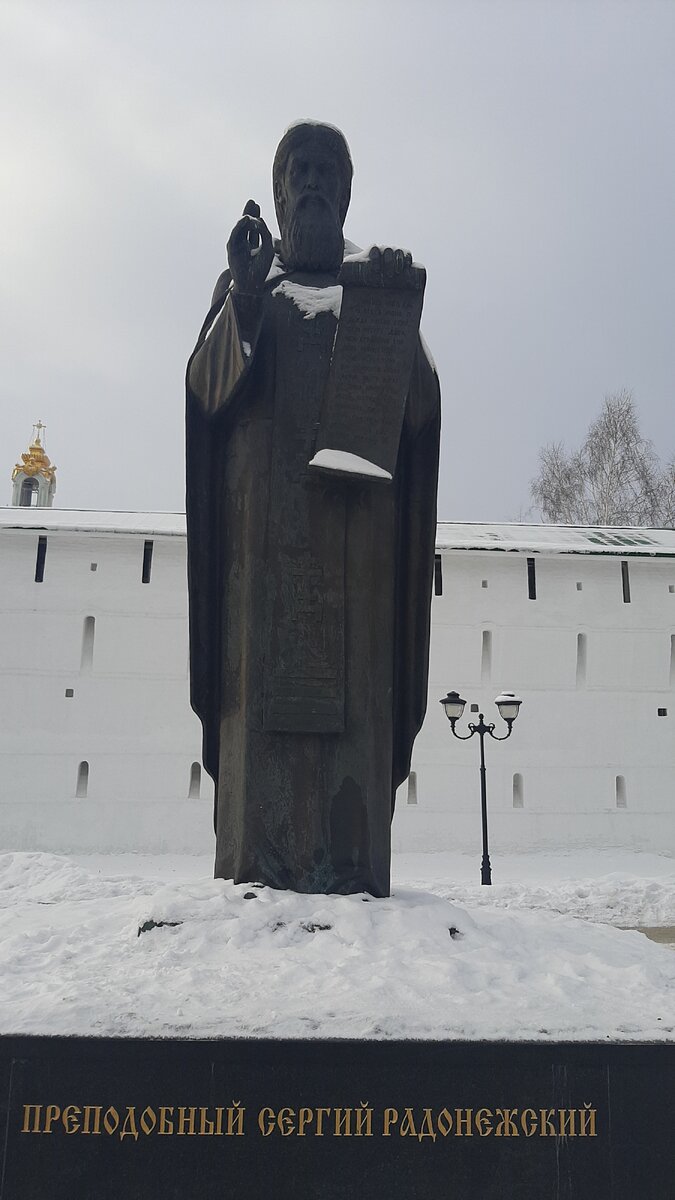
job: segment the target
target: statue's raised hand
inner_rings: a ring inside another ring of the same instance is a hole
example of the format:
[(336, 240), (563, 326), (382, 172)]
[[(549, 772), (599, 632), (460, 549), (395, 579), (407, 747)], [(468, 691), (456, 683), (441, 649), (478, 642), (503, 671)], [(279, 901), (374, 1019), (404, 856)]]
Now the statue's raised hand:
[(264, 221), (260, 216), (260, 208), (253, 200), (249, 200), (244, 209), (244, 214), (234, 227), (227, 245), (228, 261), (234, 285), (234, 290), (243, 295), (256, 295), (261, 293), (273, 260), (274, 252), (272, 237)]

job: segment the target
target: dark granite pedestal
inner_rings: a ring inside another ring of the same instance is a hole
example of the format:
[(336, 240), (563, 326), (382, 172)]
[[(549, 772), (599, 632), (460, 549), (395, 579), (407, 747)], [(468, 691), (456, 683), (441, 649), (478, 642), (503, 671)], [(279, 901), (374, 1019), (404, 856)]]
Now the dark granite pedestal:
[(207, 1200), (236, 1197), (248, 1200), (446, 1200), (668, 1200), (675, 1195), (675, 1045), (227, 1040), (196, 1041), (7, 1037), (0, 1039), (2, 1079), (0, 1200)]

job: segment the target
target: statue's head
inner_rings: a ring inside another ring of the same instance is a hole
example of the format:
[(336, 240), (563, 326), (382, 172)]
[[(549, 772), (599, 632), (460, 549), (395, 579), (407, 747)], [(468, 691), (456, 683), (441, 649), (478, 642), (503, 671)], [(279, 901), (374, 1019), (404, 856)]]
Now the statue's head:
[(348, 145), (342, 133), (333, 126), (309, 121), (294, 123), (285, 133), (277, 149), (273, 166), (273, 184), (275, 205), (281, 236), (281, 256), (288, 269), (310, 270), (334, 270), (341, 264), (344, 251), (343, 226), (349, 204), (353, 169)]

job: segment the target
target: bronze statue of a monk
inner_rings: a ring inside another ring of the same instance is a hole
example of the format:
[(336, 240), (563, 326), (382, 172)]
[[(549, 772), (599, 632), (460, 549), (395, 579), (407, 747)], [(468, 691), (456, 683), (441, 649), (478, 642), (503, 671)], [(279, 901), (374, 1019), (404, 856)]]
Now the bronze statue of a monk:
[[(215, 783), (216, 876), (305, 892), (389, 894), (391, 826), (395, 790), (408, 774), (413, 742), (425, 714), (441, 400), (435, 369), (418, 338), (407, 390), (398, 454), (391, 482), (310, 470), (336, 335), (341, 293), (338, 277), (345, 253), (343, 227), (351, 191), (352, 165), (346, 139), (333, 126), (301, 121), (285, 133), (274, 159), (273, 188), (281, 239), (275, 244), (255, 204), (250, 201), (228, 242), (229, 269), (219, 279), (187, 373), (187, 499), (192, 703), (204, 726), (204, 764)], [(370, 263), (385, 285), (412, 268), (409, 253), (372, 250)]]

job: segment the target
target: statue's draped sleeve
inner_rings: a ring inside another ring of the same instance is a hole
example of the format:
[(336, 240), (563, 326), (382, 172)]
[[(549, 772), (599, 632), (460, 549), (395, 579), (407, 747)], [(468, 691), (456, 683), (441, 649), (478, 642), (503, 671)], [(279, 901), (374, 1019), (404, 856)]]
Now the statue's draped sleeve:
[(217, 785), (219, 766), (219, 726), (223, 587), (219, 569), (219, 543), (226, 535), (219, 483), (223, 473), (223, 454), (227, 435), (225, 425), (236, 409), (236, 401), (255, 362), (255, 352), (262, 322), (263, 298), (235, 299), (230, 288), (230, 274), (226, 271), (218, 279), (211, 304), (186, 370), (186, 475), (187, 561), (189, 604), (191, 703), (203, 726), (203, 762), (207, 771)]
[(394, 793), (409, 773), (414, 740), (423, 722), (427, 705), (431, 598), (433, 580), (437, 520), (436, 501), (440, 437), (440, 388), (437, 374), (420, 340), (413, 365), (395, 478), (397, 493), (396, 598), (396, 624), (394, 669), (392, 782)]
[(213, 417), (229, 407), (242, 387), (254, 359), (255, 351), (262, 323), (263, 296), (237, 296), (220, 281), (215, 290), (213, 304), (202, 329), (197, 345), (188, 365), (188, 387), (206, 417)]

